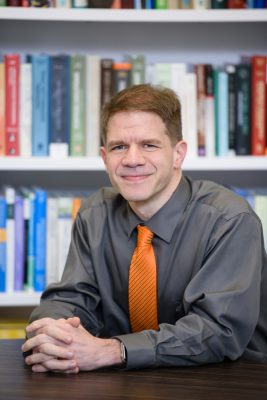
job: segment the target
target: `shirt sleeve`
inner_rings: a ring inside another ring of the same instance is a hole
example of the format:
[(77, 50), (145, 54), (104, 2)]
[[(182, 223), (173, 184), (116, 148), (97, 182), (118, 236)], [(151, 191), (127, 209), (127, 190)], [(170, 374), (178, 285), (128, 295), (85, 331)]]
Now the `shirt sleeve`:
[(142, 332), (118, 336), (127, 349), (127, 368), (132, 368), (166, 366), (186, 366), (217, 362), (227, 358), (234, 360), (241, 356), (253, 334), (257, 323), (260, 307), (260, 295), (261, 273), (264, 248), (263, 244), (261, 224), (255, 214), (244, 213), (227, 220), (222, 218), (216, 223), (210, 238), (201, 267), (187, 286), (183, 297), (184, 315), (174, 325), (166, 324), (160, 324), (159, 331), (148, 330)]
[(78, 213), (72, 229), (72, 236), (68, 256), (62, 278), (60, 282), (49, 285), (42, 295), (40, 305), (32, 313), (29, 320), (31, 321), (45, 317), (50, 317), (56, 319), (76, 316), (80, 317), (82, 325), (95, 336), (99, 336), (103, 325), (100, 303), (100, 296), (93, 268), (90, 247), (87, 239), (86, 229), (83, 225), (82, 219)]

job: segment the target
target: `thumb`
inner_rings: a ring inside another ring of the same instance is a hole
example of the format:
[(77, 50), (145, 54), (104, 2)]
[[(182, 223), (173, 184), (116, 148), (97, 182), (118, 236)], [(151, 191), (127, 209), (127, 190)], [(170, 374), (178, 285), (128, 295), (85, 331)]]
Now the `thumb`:
[(77, 328), (78, 328), (81, 322), (79, 317), (71, 317), (67, 319), (66, 322), (70, 324), (72, 327)]

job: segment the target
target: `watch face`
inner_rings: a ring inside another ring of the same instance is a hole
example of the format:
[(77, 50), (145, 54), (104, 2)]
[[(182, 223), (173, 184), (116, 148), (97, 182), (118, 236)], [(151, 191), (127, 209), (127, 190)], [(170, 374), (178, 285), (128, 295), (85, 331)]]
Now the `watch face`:
[(112, 6), (113, 0), (90, 0), (90, 8), (110, 8)]

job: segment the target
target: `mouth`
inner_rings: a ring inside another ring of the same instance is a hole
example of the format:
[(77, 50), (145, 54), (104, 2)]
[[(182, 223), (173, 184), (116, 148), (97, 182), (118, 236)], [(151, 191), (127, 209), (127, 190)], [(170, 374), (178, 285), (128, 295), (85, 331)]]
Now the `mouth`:
[(137, 182), (142, 181), (146, 179), (151, 175), (149, 174), (145, 174), (147, 175), (125, 175), (121, 176), (121, 178), (127, 181), (132, 182)]

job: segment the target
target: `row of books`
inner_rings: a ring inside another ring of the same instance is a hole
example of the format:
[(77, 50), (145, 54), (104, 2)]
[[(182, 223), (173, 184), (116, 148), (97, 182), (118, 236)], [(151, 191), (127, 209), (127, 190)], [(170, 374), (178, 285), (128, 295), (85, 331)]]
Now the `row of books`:
[(266, 155), (267, 132), (266, 55), (257, 55), (247, 58), (242, 58), (238, 64), (227, 64), (220, 66), (209, 64), (166, 63), (168, 62), (148, 63), (143, 55), (127, 55), (120, 61), (102, 58), (96, 55), (58, 55), (34, 54), (27, 56), (16, 54), (4, 54), (0, 67), (0, 156), (47, 156), (61, 158), (67, 156), (98, 156), (100, 144), (100, 111), (102, 106), (117, 92), (131, 85), (147, 82), (172, 88), (180, 98), (182, 105), (182, 114), (183, 136), (188, 141), (189, 157), (206, 156), (248, 155), (259, 156)]
[(50, 8), (48, 7), (65, 8), (103, 8), (126, 9), (158, 9), (162, 10), (167, 9), (225, 9), (264, 8), (267, 8), (267, 4), (266, 0), (0, 0), (0, 6), (27, 7), (43, 7)]
[[(90, 192), (73, 194), (65, 193), (55, 193), (40, 189), (28, 189), (24, 188), (16, 191), (13, 187), (6, 187), (3, 195), (0, 196), (0, 292), (31, 291), (42, 292), (49, 283), (59, 281), (63, 271), (70, 242), (72, 225), (83, 198), (88, 196)], [(233, 188), (238, 194), (246, 198), (260, 218), (263, 226), (265, 245), (267, 250), (267, 190)]]
[(13, 187), (9, 186), (3, 189), (0, 198), (0, 292), (10, 292), (27, 290), (41, 292), (49, 283), (59, 281), (63, 271), (68, 251), (70, 241), (72, 224), (77, 212), (80, 207), (82, 199), (88, 196), (91, 192), (76, 192), (71, 194), (67, 192), (56, 193), (47, 191), (40, 188), (22, 188), (16, 191)]

